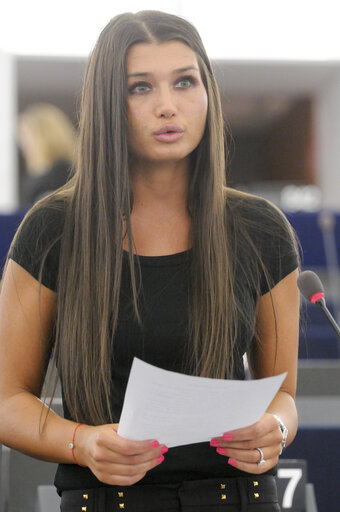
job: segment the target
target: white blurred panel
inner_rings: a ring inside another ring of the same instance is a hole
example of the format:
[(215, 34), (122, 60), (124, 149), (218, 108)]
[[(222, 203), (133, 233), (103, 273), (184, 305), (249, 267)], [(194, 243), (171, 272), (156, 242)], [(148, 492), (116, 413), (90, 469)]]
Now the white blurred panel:
[(17, 172), (15, 143), (14, 122), (16, 115), (16, 98), (17, 90), (14, 67), (14, 58), (0, 50), (0, 212), (9, 211), (14, 210), (17, 206)]
[(122, 12), (135, 12), (146, 9), (163, 10), (175, 14), (179, 11), (179, 1), (167, 2), (160, 0), (126, 0), (122, 1), (100, 0), (93, 2), (84, 2), (80, 0), (60, 0), (56, 3), (50, 3), (45, 0), (32, 0), (28, 2), (21, 0), (10, 0), (3, 9), (5, 14), (0, 16), (0, 46), (15, 54), (24, 55), (87, 56), (92, 49), (101, 31), (111, 18)]
[(232, 59), (325, 60), (340, 59), (339, 0), (287, 0), (283, 1), (263, 0), (225, 0), (221, 2), (217, 0), (209, 0), (209, 2), (196, 2), (192, 5), (184, 0), (182, 4), (182, 14), (190, 20), (198, 28), (210, 57)]
[(100, 31), (112, 17), (119, 13), (129, 11), (135, 12), (144, 9), (155, 9), (182, 15), (195, 24), (200, 33), (211, 58), (244, 59), (323, 60), (340, 59), (340, 31), (338, 27), (338, 0), (287, 0), (283, 1), (263, 0), (212, 0), (201, 2), (194, 0), (175, 0), (171, 2), (163, 0), (97, 0), (93, 2), (84, 2), (80, 0), (62, 0), (52, 3), (45, 0), (11, 0), (2, 6), (0, 20), (0, 47), (17, 54), (46, 55), (88, 55), (96, 40)]
[(315, 117), (315, 128), (316, 150), (318, 169), (318, 182), (323, 194), (325, 207), (340, 211), (340, 69), (332, 81), (326, 83), (316, 96)]

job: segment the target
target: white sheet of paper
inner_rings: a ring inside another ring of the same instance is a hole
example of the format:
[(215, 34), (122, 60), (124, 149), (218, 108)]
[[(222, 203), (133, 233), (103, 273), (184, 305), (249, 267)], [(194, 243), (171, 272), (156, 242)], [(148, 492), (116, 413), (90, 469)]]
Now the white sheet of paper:
[(287, 373), (268, 378), (242, 381), (215, 379), (191, 376), (164, 370), (134, 358), (126, 391), (118, 432), (121, 437), (134, 440), (156, 439), (170, 447), (207, 441), (216, 436), (220, 436), (225, 432), (253, 424), (262, 416), (277, 392)]

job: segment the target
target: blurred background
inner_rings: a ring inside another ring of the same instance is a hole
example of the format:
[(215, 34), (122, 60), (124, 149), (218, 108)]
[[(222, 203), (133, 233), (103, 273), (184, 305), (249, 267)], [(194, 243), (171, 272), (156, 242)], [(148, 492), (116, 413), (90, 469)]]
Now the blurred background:
[(85, 62), (101, 30), (110, 18), (119, 12), (146, 9), (161, 9), (186, 17), (198, 28), (215, 68), (222, 96), (225, 116), (231, 128), (229, 184), (266, 193), (289, 209), (328, 207), (339, 211), (338, 186), (340, 148), (337, 137), (340, 121), (340, 40), (337, 24), (337, 2), (333, 0), (318, 1), (290, 0), (283, 3), (266, 0), (210, 1), (208, 5), (188, 0), (178, 0), (173, 2), (128, 0), (123, 3), (99, 0), (95, 5), (61, 0), (57, 6), (47, 7), (46, 2), (14, 0), (3, 8), (0, 20), (0, 138), (1, 145), (0, 166), (0, 211), (12, 211), (25, 203), (24, 185), (27, 163), (18, 139), (18, 115), (33, 104), (44, 102), (60, 108), (77, 128), (78, 110)]
[[(335, 318), (340, 321), (339, 265), (340, 241), (340, 35), (338, 24), (338, 3), (334, 0), (287, 0), (283, 2), (268, 0), (211, 0), (207, 3), (191, 0), (157, 1), (137, 0), (84, 2), (59, 0), (57, 4), (35, 1), (13, 0), (1, 8), (0, 33), (0, 266), (2, 266), (11, 240), (24, 213), (32, 203), (67, 180), (73, 163), (82, 83), (86, 60), (101, 30), (113, 16), (121, 12), (148, 9), (162, 10), (185, 17), (194, 24), (200, 33), (215, 70), (221, 94), (226, 123), (229, 128), (229, 160), (227, 179), (229, 185), (266, 197), (284, 210), (301, 240), (302, 268), (316, 270), (324, 282), (328, 304)], [(307, 460), (308, 481), (314, 486), (318, 511), (338, 512), (340, 508), (339, 470), (340, 448), (340, 345), (332, 329), (316, 306), (312, 307), (302, 301), (302, 323), (300, 340), (298, 390), (297, 402), (301, 426), (296, 441), (286, 452), (286, 458)], [(38, 463), (2, 447), (0, 465), (0, 512), (21, 511), (26, 498), (25, 511), (39, 506), (37, 484), (50, 484), (53, 480), (54, 466)]]

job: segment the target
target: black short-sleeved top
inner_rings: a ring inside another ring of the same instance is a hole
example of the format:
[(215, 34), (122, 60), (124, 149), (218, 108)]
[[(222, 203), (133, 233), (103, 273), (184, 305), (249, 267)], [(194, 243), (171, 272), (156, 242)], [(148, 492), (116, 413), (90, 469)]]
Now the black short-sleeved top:
[[(116, 333), (113, 338), (115, 357), (112, 363), (112, 377), (114, 393), (112, 398), (115, 421), (119, 422), (128, 377), (134, 356), (162, 368), (174, 371), (184, 372), (186, 355), (190, 350), (188, 339), (188, 302), (190, 266), (192, 249), (184, 252), (165, 256), (139, 256), (142, 282), (142, 307), (143, 321), (141, 327), (134, 319), (131, 308), (130, 274), (127, 253), (124, 252), (118, 324)], [(246, 326), (240, 319), (239, 334), (235, 356), (235, 370), (233, 378), (244, 379), (243, 355), (248, 349), (254, 333), (256, 301), (260, 295), (265, 293), (298, 266), (298, 257), (296, 248), (282, 215), (268, 202), (260, 198), (248, 197), (241, 200), (231, 196), (227, 201), (228, 217), (231, 221), (230, 234), (233, 240), (233, 249), (236, 253), (235, 292), (237, 299), (247, 306), (251, 322)], [(41, 277), (43, 285), (57, 292), (57, 279), (60, 245), (64, 219), (64, 211), (43, 207), (26, 218), (15, 243), (11, 248), (9, 256), (38, 280), (42, 255), (50, 247)], [(207, 443), (199, 443), (170, 449), (163, 463), (147, 473), (139, 483), (159, 483), (244, 474), (226, 463), (226, 458), (221, 456)], [(89, 469), (70, 464), (60, 464), (56, 475), (55, 484), (59, 492), (70, 489), (91, 488), (105, 485), (98, 481)], [(261, 257), (271, 280), (270, 286), (260, 269), (253, 251), (248, 248), (253, 244)], [(240, 240), (237, 227), (242, 224), (247, 227), (252, 244)], [(260, 293), (250, 286), (246, 276), (259, 274)], [(66, 418), (72, 419), (65, 403), (64, 412)]]

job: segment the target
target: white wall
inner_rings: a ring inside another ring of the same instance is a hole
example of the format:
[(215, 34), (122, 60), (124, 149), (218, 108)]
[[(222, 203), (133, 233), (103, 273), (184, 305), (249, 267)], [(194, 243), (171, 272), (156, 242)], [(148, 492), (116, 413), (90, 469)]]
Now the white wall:
[(330, 208), (340, 211), (340, 69), (333, 75), (332, 79), (327, 81), (316, 97), (315, 123), (316, 135), (317, 177), (318, 183), (322, 190), (324, 206)]
[(23, 55), (88, 55), (92, 48), (100, 32), (112, 17), (119, 13), (130, 11), (134, 12), (144, 9), (157, 9), (184, 16), (194, 24), (200, 33), (210, 58), (229, 59), (290, 59), (307, 60), (340, 58), (340, 33), (338, 25), (338, 0), (287, 0), (283, 1), (263, 0), (237, 0), (232, 1), (210, 0), (206, 3), (195, 0), (175, 0), (171, 2), (163, 0), (96, 0), (94, 10), (93, 3), (80, 0), (58, 0), (58, 9), (54, 9), (52, 16), (50, 9), (46, 9), (46, 0), (12, 0), (2, 3), (0, 22), (0, 46), (11, 53)]
[(17, 198), (17, 162), (15, 146), (15, 128), (17, 93), (14, 58), (0, 50), (0, 212), (8, 212), (16, 209), (18, 203)]

